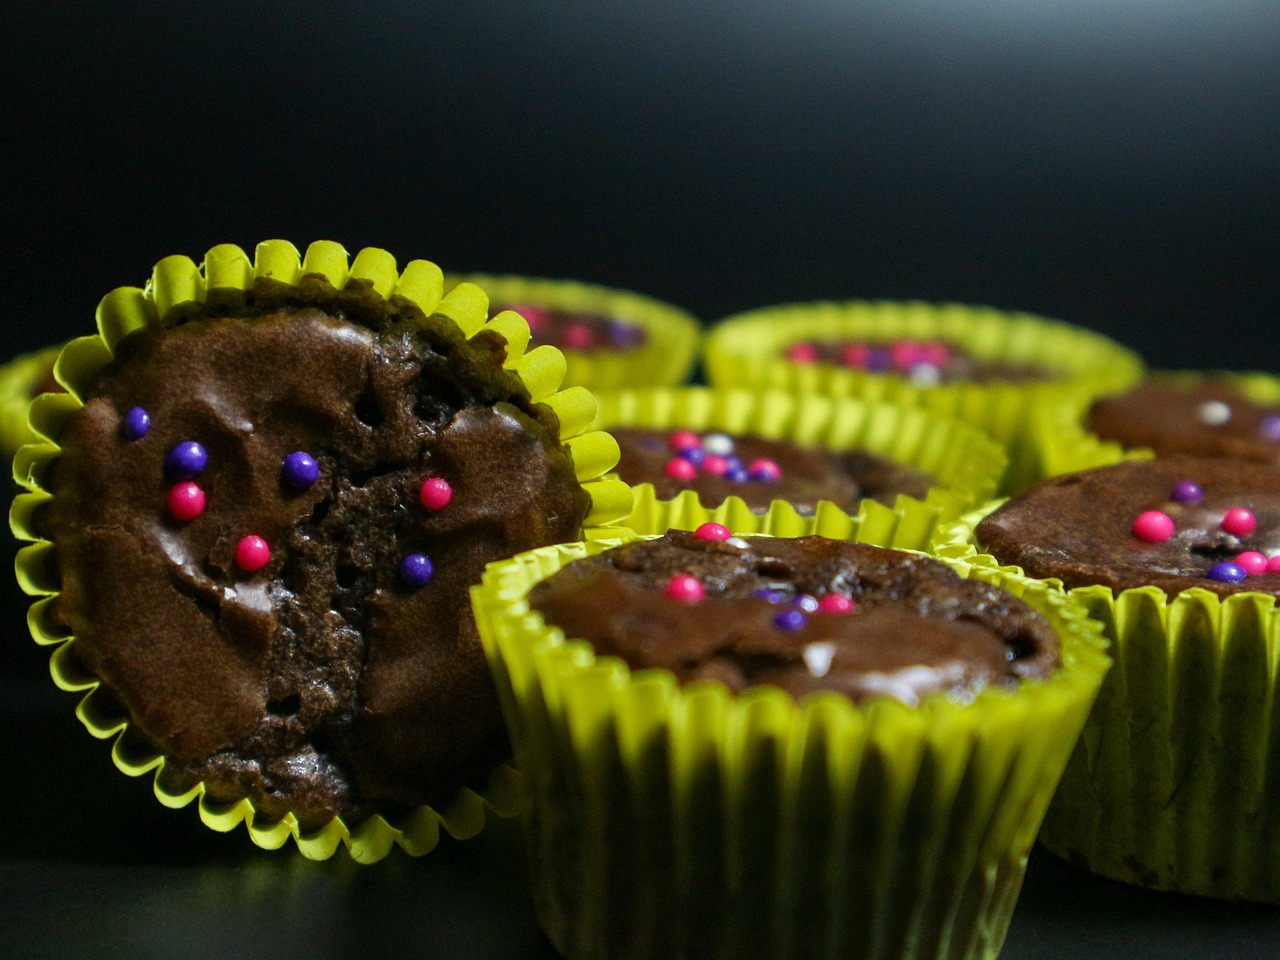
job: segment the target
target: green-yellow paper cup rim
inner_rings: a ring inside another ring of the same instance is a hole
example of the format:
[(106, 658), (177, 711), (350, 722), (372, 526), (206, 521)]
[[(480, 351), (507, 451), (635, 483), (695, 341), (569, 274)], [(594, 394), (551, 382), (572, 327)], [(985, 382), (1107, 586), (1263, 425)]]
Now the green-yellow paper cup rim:
[(735, 697), (723, 684), (704, 681), (682, 686), (668, 670), (636, 670), (545, 624), (525, 599), (531, 586), (573, 560), (613, 545), (599, 541), (540, 549), (491, 565), (471, 597), (521, 771), (530, 793), (525, 832), (539, 919), (555, 946), (571, 960), (615, 956), (675, 956), (710, 932), (727, 944), (725, 956), (812, 956), (815, 936), (832, 955), (863, 955), (853, 944), (862, 936), (902, 944), (901, 957), (993, 957), (1004, 939), (1032, 840), (1109, 661), (1098, 628), (1070, 598), (1010, 572), (950, 562), (960, 573), (1002, 585), (1044, 612), (1063, 639), (1063, 667), (1052, 676), (1011, 690), (991, 688), (964, 704), (938, 695), (913, 708), (886, 697), (860, 705), (831, 692), (795, 700), (778, 688), (761, 685)]
[(51, 671), (58, 687), (84, 695), (76, 713), (94, 736), (114, 740), (113, 758), (118, 768), (133, 777), (153, 771), (156, 797), (166, 806), (181, 807), (197, 801), (202, 822), (226, 832), (244, 822), (254, 843), (274, 850), (292, 838), (304, 857), (325, 860), (341, 845), (359, 862), (376, 862), (396, 846), (415, 856), (434, 848), (442, 830), (459, 839), (475, 835), (483, 827), (486, 809), (507, 817), (518, 812), (521, 794), (517, 774), (507, 765), (500, 766), (481, 790), (462, 789), (449, 801), (419, 807), (392, 823), (377, 814), (350, 824), (338, 817), (316, 831), (303, 833), (292, 813), (270, 822), (256, 816), (252, 802), (215, 803), (207, 799), (203, 782), (178, 795), (161, 785), (165, 756), (142, 748), (96, 676), (85, 676), (72, 654), (75, 639), (49, 627), (48, 612), (61, 587), (51, 544), (39, 536), (33, 521), (36, 510), (51, 498), (43, 479), (59, 455), (58, 437), (100, 371), (112, 360), (117, 345), (132, 331), (163, 320), (174, 310), (192, 310), (209, 298), (247, 290), (261, 280), (338, 292), (348, 287), (413, 304), (426, 314), (448, 316), (468, 339), (484, 329), (500, 332), (509, 345), (504, 367), (518, 375), (534, 402), (545, 404), (557, 415), (561, 439), (573, 458), (576, 476), (592, 499), (582, 536), (591, 539), (618, 530), (611, 525), (630, 511), (630, 488), (607, 475), (617, 461), (617, 443), (605, 433), (587, 429), (595, 415), (595, 399), (585, 388), (560, 389), (565, 364), (558, 350), (544, 346), (526, 352), (528, 329), (522, 318), (508, 311), (489, 319), (487, 295), (473, 284), (459, 284), (444, 297), (441, 270), (429, 261), (413, 260), (399, 270), (391, 254), (376, 248), (364, 248), (352, 259), (339, 243), (317, 240), (303, 255), (288, 241), (270, 240), (257, 245), (253, 260), (232, 244), (213, 247), (200, 265), (178, 255), (159, 261), (145, 289), (121, 287), (105, 296), (97, 311), (98, 334), (72, 340), (59, 352), (53, 372), (67, 392), (42, 394), (31, 403), (30, 422), (37, 440), (21, 448), (14, 459), (14, 478), (25, 490), (13, 503), (9, 521), (17, 539), (30, 542), (19, 551), (15, 568), (20, 586), (36, 598), (27, 618), (35, 642), (52, 648)]
[(459, 282), (472, 282), (486, 291), (493, 302), (514, 306), (528, 305), (551, 309), (597, 313), (632, 324), (644, 330), (645, 342), (636, 348), (619, 351), (607, 349), (584, 351), (561, 348), (567, 363), (565, 386), (584, 386), (594, 390), (647, 386), (674, 386), (687, 381), (700, 350), (701, 325), (693, 315), (675, 305), (632, 291), (574, 281), (505, 274), (475, 273), (446, 276), (446, 289)]
[[(1038, 453), (1029, 426), (1033, 410), (1125, 389), (1140, 380), (1145, 366), (1137, 354), (1102, 334), (1072, 324), (1027, 313), (951, 303), (932, 304), (914, 301), (846, 301), (785, 304), (735, 314), (716, 323), (705, 337), (705, 364), (709, 382), (715, 386), (772, 387), (796, 392), (858, 397), (917, 405), (982, 428), (1011, 451), (1003, 489), (1013, 493), (1041, 478)], [(826, 363), (800, 364), (786, 359), (785, 348), (801, 340), (834, 340), (848, 338), (942, 338), (960, 345), (980, 359), (1035, 364), (1059, 375), (1053, 380), (1026, 382), (954, 383), (922, 388), (901, 375), (854, 370)]]
[[(1280, 841), (1280, 787), (1273, 759), (1280, 747), (1280, 616), (1274, 595), (1246, 591), (1222, 597), (1198, 587), (1170, 595), (1153, 585), (1121, 590), (1094, 584), (1068, 590), (1105, 629), (1114, 661), (1048, 812), (1040, 838), (1045, 848), (1100, 875), (1145, 887), (1211, 897), (1280, 903), (1280, 861), (1273, 855)], [(1021, 569), (982, 552), (973, 532), (980, 520), (999, 504), (992, 503), (945, 527), (932, 547), (938, 555), (1020, 574)], [(1062, 591), (1061, 580), (1044, 577), (1044, 585)]]
[(0, 367), (0, 455), (11, 459), (21, 446), (38, 439), (27, 421), (31, 402), (37, 390), (51, 374), (54, 362), (64, 345), (55, 344), (15, 357)]
[(802, 446), (834, 450), (864, 450), (932, 475), (938, 483), (921, 499), (900, 494), (892, 507), (866, 498), (852, 514), (829, 502), (820, 503), (813, 515), (801, 515), (786, 501), (778, 501), (757, 514), (739, 497), (730, 497), (714, 507), (705, 507), (694, 491), (685, 491), (671, 499), (658, 499), (652, 484), (635, 485), (635, 507), (623, 524), (638, 533), (661, 533), (669, 529), (693, 529), (707, 521), (721, 522), (736, 532), (791, 536), (815, 533), (845, 540), (864, 530), (872, 542), (918, 550), (926, 544), (936, 523), (952, 519), (993, 495), (1008, 461), (1005, 449), (977, 428), (914, 407), (825, 396), (725, 388), (688, 387), (684, 388), (600, 392), (596, 426), (604, 430), (625, 426), (670, 429), (714, 430), (769, 439), (785, 439)]

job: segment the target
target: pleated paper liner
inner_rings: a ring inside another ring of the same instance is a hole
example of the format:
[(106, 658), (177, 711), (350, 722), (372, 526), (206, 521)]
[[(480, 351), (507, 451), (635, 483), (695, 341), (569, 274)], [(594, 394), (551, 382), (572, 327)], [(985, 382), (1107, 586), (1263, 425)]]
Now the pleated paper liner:
[(735, 697), (721, 684), (704, 681), (681, 687), (669, 671), (630, 669), (547, 626), (525, 601), (531, 586), (572, 560), (606, 548), (600, 541), (541, 549), (490, 566), (472, 601), (529, 796), (525, 833), (538, 919), (557, 949), (569, 959), (706, 957), (787, 959), (800, 957), (993, 958), (1000, 949), (1018, 895), (1030, 844), (1108, 663), (1097, 625), (1061, 594), (1021, 577), (957, 562), (956, 570), (998, 583), (1042, 610), (1064, 638), (1064, 666), (1053, 677), (1012, 689), (988, 689), (966, 705), (939, 695), (914, 708), (884, 697), (860, 706), (829, 692), (794, 701), (778, 688), (761, 686)]
[[(980, 427), (1010, 451), (1010, 464), (1002, 485), (1005, 492), (1016, 492), (1038, 479), (1038, 455), (1029, 426), (1033, 409), (1123, 390), (1140, 379), (1144, 365), (1135, 353), (1102, 335), (1077, 326), (1037, 316), (955, 304), (850, 301), (793, 304), (760, 309), (726, 318), (714, 326), (705, 339), (705, 364), (712, 386), (773, 387), (803, 394), (825, 394), (916, 405)], [(800, 341), (834, 341), (851, 338), (881, 341), (897, 338), (939, 338), (958, 344), (979, 360), (1039, 365), (1057, 375), (1057, 379), (1031, 382), (947, 383), (918, 387), (906, 377), (821, 363), (801, 364), (786, 359), (786, 347)]]
[(10, 523), (19, 540), (33, 541), (19, 551), (16, 574), (24, 591), (38, 598), (27, 617), (35, 642), (52, 648), (51, 669), (57, 686), (84, 694), (77, 713), (94, 736), (114, 740), (113, 757), (120, 770), (134, 777), (154, 771), (156, 796), (167, 806), (181, 807), (196, 801), (202, 821), (223, 832), (244, 823), (256, 845), (275, 849), (292, 838), (305, 856), (323, 860), (344, 844), (358, 862), (375, 862), (397, 845), (411, 854), (423, 854), (436, 845), (441, 829), (458, 839), (472, 836), (483, 827), (486, 809), (508, 817), (518, 810), (520, 795), (517, 774), (501, 766), (482, 790), (461, 789), (453, 799), (434, 807), (423, 806), (392, 822), (375, 815), (350, 825), (337, 818), (313, 833), (302, 833), (292, 813), (271, 822), (257, 816), (249, 799), (225, 805), (206, 799), (204, 783), (177, 794), (164, 787), (165, 758), (143, 744), (97, 677), (83, 674), (73, 653), (75, 641), (52, 622), (51, 605), (61, 586), (52, 543), (38, 539), (33, 521), (35, 511), (52, 496), (42, 485), (48, 468), (59, 458), (59, 433), (98, 373), (109, 363), (118, 344), (133, 330), (162, 321), (172, 309), (184, 309), (224, 293), (247, 290), (260, 278), (320, 290), (341, 290), (350, 284), (411, 302), (428, 314), (447, 315), (468, 338), (485, 328), (500, 332), (509, 342), (508, 368), (519, 375), (534, 400), (549, 405), (559, 416), (562, 440), (572, 453), (576, 473), (592, 500), (584, 535), (594, 537), (630, 510), (631, 494), (626, 485), (603, 475), (616, 463), (617, 445), (607, 434), (586, 431), (595, 414), (595, 399), (584, 389), (559, 390), (565, 362), (557, 349), (544, 347), (525, 352), (529, 332), (522, 318), (508, 311), (488, 320), (486, 295), (472, 284), (461, 284), (442, 299), (442, 272), (429, 261), (411, 261), (399, 272), (391, 254), (374, 248), (363, 249), (351, 263), (340, 244), (322, 241), (310, 245), (301, 261), (297, 249), (283, 240), (260, 243), (252, 262), (239, 247), (224, 245), (211, 249), (200, 267), (185, 257), (170, 257), (157, 264), (147, 289), (119, 288), (103, 299), (97, 314), (99, 334), (74, 340), (59, 353), (54, 372), (67, 393), (45, 393), (32, 402), (30, 420), (41, 439), (20, 449), (14, 461), (14, 478), (29, 491), (16, 497)]
[[(1039, 840), (1051, 852), (1108, 878), (1156, 889), (1222, 898), (1280, 903), (1280, 729), (1280, 618), (1273, 595), (1241, 592), (1224, 598), (1198, 587), (1170, 596), (1151, 586), (1115, 592), (1102, 585), (1066, 590), (1103, 626), (1114, 660), (1046, 816)], [(947, 528), (935, 546), (935, 552), (993, 570), (1022, 572), (978, 551), (972, 532), (985, 511), (977, 511)], [(1061, 591), (1059, 580), (1045, 579), (1045, 585)]]
[[(862, 500), (853, 516), (831, 502), (821, 502), (813, 515), (802, 515), (787, 501), (775, 501), (766, 512), (755, 513), (740, 497), (730, 497), (716, 507), (704, 507), (694, 491), (685, 491), (670, 500), (658, 499), (652, 484), (635, 485), (635, 507), (622, 524), (639, 533), (661, 533), (669, 529), (693, 529), (711, 519), (738, 532), (793, 536), (816, 532), (844, 540), (863, 530), (876, 541), (915, 549), (925, 545), (936, 522), (952, 519), (993, 495), (1008, 460), (1005, 450), (978, 429), (912, 407), (821, 396), (800, 396), (779, 391), (693, 388), (600, 392), (596, 428), (631, 426), (668, 430), (720, 431), (789, 441), (800, 446), (840, 451), (864, 450), (926, 473), (938, 481), (922, 501), (902, 494), (892, 508), (871, 499)], [(898, 509), (907, 502), (915, 507), (909, 510)]]
[(512, 307), (529, 306), (607, 316), (640, 328), (646, 337), (642, 345), (621, 350), (607, 347), (581, 351), (561, 346), (567, 362), (565, 386), (584, 386), (593, 390), (679, 385), (688, 379), (700, 349), (701, 326), (693, 316), (675, 306), (638, 293), (571, 281), (510, 275), (468, 274), (446, 277), (446, 288), (463, 281), (476, 284), (488, 293), (493, 303)]
[(15, 357), (0, 367), (0, 455), (10, 459), (23, 444), (34, 441), (37, 437), (28, 424), (28, 413), (31, 401), (45, 381), (51, 377), (53, 365), (63, 346), (58, 344)]

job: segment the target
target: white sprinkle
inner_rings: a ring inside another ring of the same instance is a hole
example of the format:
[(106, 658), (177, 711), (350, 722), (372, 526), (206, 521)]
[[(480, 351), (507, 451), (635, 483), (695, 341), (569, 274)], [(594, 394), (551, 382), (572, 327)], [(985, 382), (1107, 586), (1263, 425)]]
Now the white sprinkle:
[(802, 655), (809, 673), (815, 677), (824, 677), (829, 671), (835, 652), (835, 644), (831, 642), (818, 642), (807, 645), (803, 650)]
[(909, 372), (909, 378), (913, 385), (921, 387), (928, 387), (937, 386), (941, 379), (938, 367), (928, 363), (922, 363), (912, 366)]
[(958, 682), (963, 678), (964, 664), (953, 664), (945, 667), (912, 666), (892, 673), (868, 672), (863, 679), (863, 687), (869, 692), (889, 695), (909, 706), (915, 706), (919, 703), (918, 692), (921, 688), (930, 691)]
[(1232, 413), (1230, 406), (1223, 401), (1207, 401), (1198, 408), (1199, 418), (1206, 424), (1212, 426), (1219, 426), (1225, 424), (1231, 419)]
[(745, 549), (749, 547), (748, 542), (742, 538), (736, 537), (731, 537), (722, 542), (726, 544), (741, 549)]
[(702, 445), (703, 449), (706, 453), (719, 456), (726, 456), (732, 453), (734, 449), (734, 440), (724, 433), (711, 433), (703, 436)]

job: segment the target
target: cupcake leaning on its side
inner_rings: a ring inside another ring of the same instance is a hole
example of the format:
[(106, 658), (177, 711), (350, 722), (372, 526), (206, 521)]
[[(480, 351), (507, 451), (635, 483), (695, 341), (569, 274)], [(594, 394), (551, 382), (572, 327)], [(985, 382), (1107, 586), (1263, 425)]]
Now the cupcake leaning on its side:
[(351, 262), (338, 244), (317, 242), (300, 258), (292, 244), (260, 243), (253, 263), (235, 246), (215, 247), (200, 267), (180, 256), (160, 262), (147, 289), (121, 288), (105, 297), (98, 311), (99, 335), (70, 342), (55, 365), (66, 394), (44, 394), (32, 403), (31, 423), (46, 440), (20, 450), (14, 472), (31, 491), (17, 498), (10, 519), (20, 539), (19, 581), (37, 600), (28, 616), (36, 642), (51, 646), (53, 677), (62, 688), (86, 693), (78, 714), (95, 736), (115, 739), (113, 758), (126, 774), (154, 771), (156, 796), (171, 807), (198, 801), (202, 820), (223, 831), (245, 822), (255, 843), (276, 848), (292, 837), (307, 856), (327, 857), (343, 842), (358, 860), (378, 860), (395, 843), (415, 854), (432, 848), (441, 826), (458, 837), (479, 831), (488, 805), (509, 812), (516, 798), (501, 719), (465, 596), (488, 562), (531, 546), (577, 538), (584, 526), (626, 513), (630, 490), (599, 477), (617, 457), (608, 435), (583, 432), (595, 410), (587, 390), (557, 391), (564, 360), (551, 347), (524, 353), (528, 329), (514, 313), (487, 320), (485, 294), (466, 284), (442, 299), (439, 268), (416, 260), (400, 271), (385, 251), (364, 249)]
[(474, 273), (446, 276), (446, 291), (459, 282), (475, 283), (489, 294), (493, 311), (512, 310), (524, 317), (530, 328), (533, 344), (554, 346), (566, 356), (565, 387), (584, 386), (592, 390), (676, 386), (688, 380), (699, 352), (702, 327), (692, 315), (673, 305), (630, 291), (572, 281), (499, 274)]
[[(715, 540), (674, 532), (609, 550), (600, 542), (538, 550), (492, 566), (472, 599), (530, 797), (525, 833), (539, 920), (558, 950), (571, 960), (610, 958), (888, 956), (911, 960), (994, 957), (1005, 935), (1036, 829), (1107, 663), (1096, 627), (1069, 601), (1015, 576), (977, 572), (1021, 596), (1046, 618), (1061, 642), (1061, 667), (1054, 667), (1041, 620), (1010, 594), (956, 577), (946, 566), (919, 555), (821, 538)], [(619, 626), (639, 639), (640, 660), (628, 667), (618, 646), (603, 655), (588, 641), (609, 642)], [(948, 655), (928, 654), (934, 635), (955, 641)], [(568, 631), (549, 625), (567, 610), (576, 620)], [(976, 596), (982, 613), (957, 617)]]
[(804, 303), (763, 308), (722, 319), (708, 333), (705, 347), (708, 378), (713, 386), (772, 387), (801, 393), (846, 396), (918, 406), (977, 426), (1009, 449), (1010, 463), (1002, 488), (1009, 493), (1023, 488), (1041, 477), (1032, 416), (1040, 408), (1125, 389), (1140, 378), (1144, 366), (1137, 355), (1101, 334), (1070, 324), (1028, 314), (954, 304), (849, 301)]
[(1115, 661), (1049, 810), (1040, 839), (1048, 849), (1104, 876), (1140, 885), (1206, 896), (1280, 902), (1280, 792), (1273, 760), (1280, 740), (1280, 615), (1276, 608), (1280, 574), (1268, 558), (1280, 549), (1280, 467), (1212, 459), (1156, 459), (1120, 463), (1047, 479), (982, 518), (978, 513), (949, 529), (937, 551), (994, 568), (1002, 565), (1036, 577), (1080, 600), (1106, 631)]
[[(937, 522), (952, 519), (993, 495), (1008, 459), (1005, 450), (978, 429), (908, 406), (780, 392), (695, 388), (600, 392), (596, 428), (614, 431), (622, 449), (617, 475), (636, 489), (635, 507), (623, 524), (639, 533), (661, 533), (670, 528), (691, 529), (708, 520), (725, 524), (739, 532), (791, 536), (819, 533), (840, 538), (852, 536), (912, 548), (925, 544)], [(923, 509), (896, 510), (901, 498)]]

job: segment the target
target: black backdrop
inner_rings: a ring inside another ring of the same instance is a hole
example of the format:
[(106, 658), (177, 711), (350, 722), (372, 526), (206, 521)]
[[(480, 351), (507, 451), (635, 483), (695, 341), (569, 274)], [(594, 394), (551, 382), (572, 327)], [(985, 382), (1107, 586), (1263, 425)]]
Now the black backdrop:
[[(3, 182), (10, 223), (3, 274), (5, 354), (91, 331), (94, 304), (112, 286), (142, 282), (159, 257), (273, 237), (384, 246), (403, 260), (425, 256), (447, 267), (568, 277), (634, 289), (680, 304), (705, 319), (772, 302), (849, 297), (947, 299), (1036, 312), (1084, 324), (1135, 346), (1156, 366), (1280, 370), (1280, 341), (1271, 334), (1280, 287), (1277, 222), (1280, 217), (1280, 5), (1229, 0), (1211, 4), (1141, 0), (1014, 0), (769, 3), (753, 0), (439, 4), (394, 0), (180, 4), (46, 0), (3, 13)], [(213, 836), (188, 811), (163, 811), (142, 782), (124, 780), (71, 716), (72, 696), (54, 691), (20, 620), (25, 601), (7, 587), (3, 648), (4, 761), (0, 808), (10, 832), (0, 873), (0, 955), (107, 956), (545, 956), (524, 892), (514, 829), (365, 871), (254, 851), (243, 835)], [(1280, 920), (1275, 911), (1142, 893), (1091, 879), (1038, 853), (1007, 957), (1280, 956)]]

